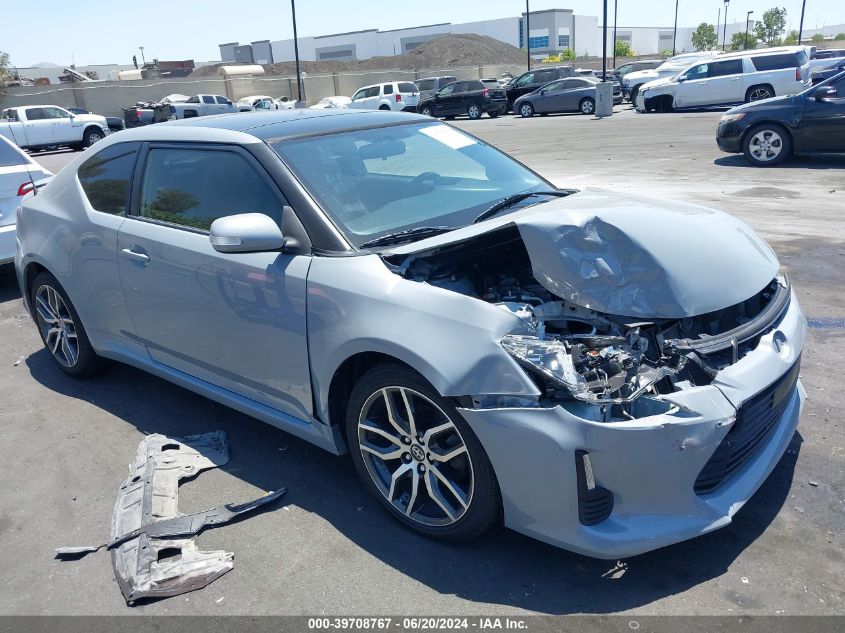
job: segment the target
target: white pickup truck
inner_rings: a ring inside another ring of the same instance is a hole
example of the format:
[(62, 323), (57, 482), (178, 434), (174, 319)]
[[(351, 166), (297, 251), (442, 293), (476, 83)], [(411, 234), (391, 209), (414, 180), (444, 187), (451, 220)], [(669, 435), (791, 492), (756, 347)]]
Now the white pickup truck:
[(189, 118), (209, 115), (238, 112), (238, 108), (226, 96), (201, 94), (192, 96), (182, 103), (170, 103), (170, 119), (176, 119)]
[(0, 120), (0, 135), (4, 136), (22, 148), (33, 150), (54, 148), (60, 146), (68, 146), (78, 149), (90, 146), (110, 134), (106, 117), (90, 114), (76, 115), (61, 107), (49, 105), (14, 106), (3, 110)]

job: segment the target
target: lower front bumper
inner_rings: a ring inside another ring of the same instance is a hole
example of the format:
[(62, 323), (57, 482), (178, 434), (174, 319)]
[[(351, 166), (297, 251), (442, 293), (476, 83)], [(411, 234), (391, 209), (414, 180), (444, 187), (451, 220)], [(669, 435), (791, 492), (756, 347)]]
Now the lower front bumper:
[(726, 124), (720, 124), (717, 131), (716, 141), (720, 150), (729, 153), (738, 153), (742, 151), (741, 144), (742, 134), (738, 131), (735, 123), (730, 123)]
[[(796, 363), (803, 345), (806, 323), (793, 295), (790, 309), (776, 328), (762, 337), (756, 349), (718, 374), (713, 384), (658, 397), (672, 408), (666, 413), (621, 422), (601, 423), (588, 420), (563, 407), (459, 410), (484, 446), (495, 470), (502, 495), (506, 526), (548, 543), (597, 558), (616, 559), (640, 554), (724, 527), (759, 488), (782, 457), (796, 429), (806, 395), (799, 381), (789, 396), (785, 411), (755, 453), (734, 475), (708, 494), (696, 495), (694, 488), (697, 477), (731, 427), (741, 404), (776, 381)], [(605, 521), (589, 526), (580, 523), (575, 461), (575, 451), (588, 451), (597, 485), (612, 492), (614, 500), (613, 511)]]

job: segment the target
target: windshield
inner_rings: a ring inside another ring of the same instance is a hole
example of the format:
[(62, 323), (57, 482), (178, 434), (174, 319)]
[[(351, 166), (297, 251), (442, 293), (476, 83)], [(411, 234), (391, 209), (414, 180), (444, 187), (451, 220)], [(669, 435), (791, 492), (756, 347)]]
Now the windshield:
[(671, 58), (667, 60), (656, 69), (659, 71), (682, 71), (701, 60), (710, 56), (704, 55), (700, 56), (687, 56), (680, 58)]
[[(498, 150), (445, 124), (425, 122), (361, 130), (271, 143), (272, 147), (296, 175), (323, 209), (356, 247), (381, 236), (420, 226), (432, 226), (457, 228), (471, 223), (479, 213), (502, 199), (517, 193), (551, 188), (549, 184)], [(547, 200), (532, 198), (515, 207), (541, 203)]]

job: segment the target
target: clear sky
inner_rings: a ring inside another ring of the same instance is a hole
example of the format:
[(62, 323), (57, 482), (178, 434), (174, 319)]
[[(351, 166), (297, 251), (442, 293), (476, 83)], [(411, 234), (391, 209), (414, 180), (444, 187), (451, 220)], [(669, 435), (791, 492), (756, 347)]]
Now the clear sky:
[[(13, 64), (24, 67), (43, 62), (66, 64), (129, 63), (142, 45), (147, 59), (211, 61), (219, 58), (218, 44), (236, 41), (275, 40), (292, 38), (290, 3), (286, 0), (80, 0), (42, 0), (34, 4), (25, 0), (2, 5), (4, 29), (0, 30), (0, 49), (9, 53)], [(297, 19), (299, 36), (317, 35), (373, 28), (388, 29), (444, 22), (456, 23), (515, 16), (524, 11), (525, 2), (517, 0), (338, 0), (298, 0)], [(675, 0), (619, 0), (618, 26), (672, 26)], [(798, 29), (802, 0), (730, 0), (728, 21), (744, 21), (746, 11), (753, 10), (758, 19), (767, 8), (782, 6), (788, 11), (788, 27)], [(845, 23), (845, 0), (806, 0), (805, 28)], [(694, 26), (704, 21), (714, 23), (724, 0), (679, 0), (679, 26)], [(602, 0), (531, 0), (531, 9), (571, 8), (576, 14), (602, 16)], [(613, 0), (609, 0), (609, 23), (613, 22)]]

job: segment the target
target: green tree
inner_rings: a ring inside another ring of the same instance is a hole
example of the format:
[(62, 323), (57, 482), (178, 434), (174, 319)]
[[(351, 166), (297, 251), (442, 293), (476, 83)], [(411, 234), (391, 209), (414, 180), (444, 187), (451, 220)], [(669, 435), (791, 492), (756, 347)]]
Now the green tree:
[(835, 40), (845, 40), (845, 33), (839, 33), (835, 36)]
[(574, 50), (570, 48), (564, 48), (559, 54), (560, 59), (564, 61), (571, 61), (576, 59), (576, 54)]
[(5, 86), (7, 82), (11, 79), (12, 75), (8, 68), (9, 64), (9, 56), (7, 52), (0, 51), (0, 87)]
[(718, 38), (714, 26), (707, 23), (701, 23), (692, 34), (692, 39), (693, 45), (696, 51), (711, 50), (717, 46)]
[(776, 46), (781, 44), (781, 37), (785, 30), (786, 18), (787, 13), (785, 8), (775, 7), (764, 12), (761, 21), (756, 24), (755, 28), (755, 32), (757, 39), (762, 41), (768, 46)]
[(824, 42), (824, 38), (823, 34), (819, 33), (815, 33), (811, 38), (811, 42), (815, 43), (819, 43)]
[(633, 57), (635, 54), (632, 49), (631, 45), (628, 42), (616, 40), (615, 45), (615, 56), (620, 57)]
[(784, 40), (783, 39), (783, 44), (788, 45), (794, 45), (798, 44), (798, 30), (791, 30)]
[(730, 50), (738, 51), (739, 50), (744, 50), (747, 48), (753, 49), (756, 45), (756, 39), (754, 33), (738, 32), (732, 35), (730, 46)]

